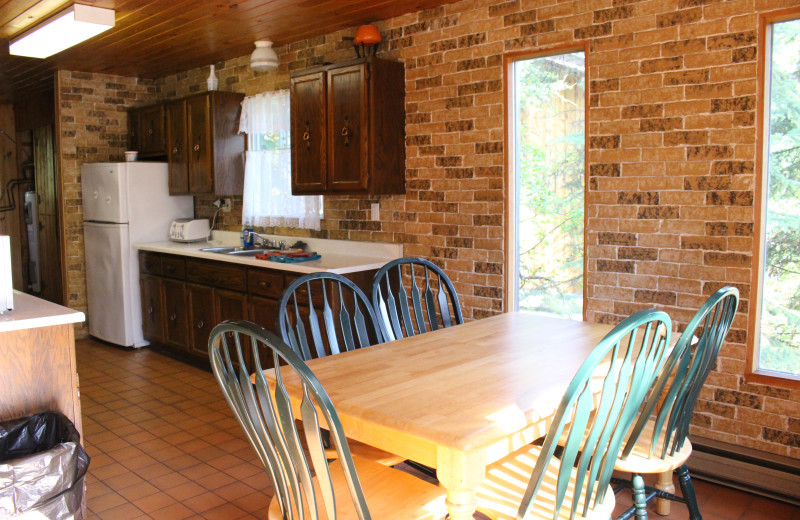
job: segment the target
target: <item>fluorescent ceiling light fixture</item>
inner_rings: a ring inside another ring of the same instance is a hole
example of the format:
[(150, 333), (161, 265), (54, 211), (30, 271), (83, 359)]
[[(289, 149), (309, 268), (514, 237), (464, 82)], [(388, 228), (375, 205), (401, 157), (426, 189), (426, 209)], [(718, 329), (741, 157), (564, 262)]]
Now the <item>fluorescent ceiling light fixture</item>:
[(113, 27), (115, 23), (115, 10), (78, 4), (75, 4), (19, 36), (12, 39), (9, 48), (9, 53), (13, 55), (40, 58), (46, 58), (84, 41)]

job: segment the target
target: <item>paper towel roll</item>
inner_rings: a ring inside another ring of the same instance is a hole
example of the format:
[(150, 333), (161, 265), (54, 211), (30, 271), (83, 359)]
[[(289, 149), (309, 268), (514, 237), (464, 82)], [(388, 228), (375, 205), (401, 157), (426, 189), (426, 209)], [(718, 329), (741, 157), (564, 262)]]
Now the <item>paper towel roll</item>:
[(13, 300), (13, 285), (11, 259), (11, 245), (9, 236), (0, 236), (0, 312), (14, 309)]

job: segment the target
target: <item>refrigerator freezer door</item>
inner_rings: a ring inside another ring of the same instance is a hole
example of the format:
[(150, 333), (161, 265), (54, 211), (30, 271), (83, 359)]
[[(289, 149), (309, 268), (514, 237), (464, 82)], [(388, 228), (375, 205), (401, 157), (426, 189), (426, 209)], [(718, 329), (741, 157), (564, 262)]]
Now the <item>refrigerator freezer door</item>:
[(131, 259), (132, 253), (129, 244), (128, 225), (85, 222), (84, 227), (89, 331), (91, 335), (118, 345), (139, 347), (148, 344), (143, 339), (142, 334), (140, 300), (140, 290), (138, 284), (133, 282)]
[(127, 187), (127, 170), (124, 163), (95, 163), (83, 165), (81, 175), (83, 210), (83, 219), (87, 221), (121, 223), (127, 223), (129, 218), (128, 198), (126, 193)]

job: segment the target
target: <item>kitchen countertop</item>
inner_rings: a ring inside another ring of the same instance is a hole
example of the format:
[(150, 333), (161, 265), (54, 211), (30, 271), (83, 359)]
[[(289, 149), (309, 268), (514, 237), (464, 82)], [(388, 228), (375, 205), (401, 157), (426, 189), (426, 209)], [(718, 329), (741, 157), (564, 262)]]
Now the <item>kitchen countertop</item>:
[(382, 243), (272, 236), (276, 241), (283, 240), (289, 245), (300, 239), (308, 244), (306, 251), (314, 251), (321, 255), (321, 259), (296, 263), (283, 263), (247, 257), (200, 251), (200, 249), (211, 247), (236, 246), (241, 245), (239, 233), (215, 231), (209, 241), (189, 243), (182, 243), (166, 241), (162, 242), (135, 244), (137, 250), (178, 255), (293, 272), (304, 274), (319, 272), (328, 272), (342, 274), (378, 269), (391, 260), (402, 257), (402, 245)]
[(14, 290), (14, 309), (0, 315), (0, 332), (5, 332), (56, 325), (82, 322), (86, 319), (83, 313), (39, 298), (31, 295)]

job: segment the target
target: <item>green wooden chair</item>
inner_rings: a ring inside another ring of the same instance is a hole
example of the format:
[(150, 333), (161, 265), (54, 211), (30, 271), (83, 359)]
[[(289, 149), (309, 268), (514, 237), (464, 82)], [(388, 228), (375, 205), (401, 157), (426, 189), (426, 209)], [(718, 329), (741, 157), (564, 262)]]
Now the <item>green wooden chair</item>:
[[(689, 323), (674, 347), (654, 385), (616, 465), (616, 470), (633, 474), (631, 481), (615, 480), (617, 490), (631, 487), (635, 506), (618, 518), (627, 519), (636, 514), (638, 518), (646, 518), (646, 503), (654, 497), (665, 501), (658, 504), (660, 514), (669, 514), (669, 500), (686, 503), (691, 520), (701, 520), (701, 516), (686, 462), (691, 454), (691, 444), (687, 438), (692, 413), (703, 385), (714, 364), (722, 344), (730, 328), (738, 305), (739, 291), (732, 287), (723, 287), (713, 294), (701, 307)], [(659, 482), (656, 488), (646, 487), (641, 474), (659, 474)], [(675, 496), (672, 475), (676, 469), (683, 497)]]
[[(316, 377), (296, 352), (272, 333), (252, 323), (241, 321), (225, 321), (213, 329), (209, 342), (209, 355), (214, 375), (231, 409), (271, 480), (275, 491), (267, 516), (269, 520), (289, 520), (314, 518), (345, 519), (432, 520), (444, 499), (440, 488), (405, 473), (351, 455), (339, 418), (328, 395)], [(263, 371), (259, 369), (252, 375), (246, 370), (243, 360), (250, 355), (255, 367), (264, 367), (262, 356), (269, 358), (269, 366), (276, 367), (274, 388), (270, 388)], [(290, 377), (302, 385), (303, 399), (296, 417), (286, 391), (285, 382)], [(327, 460), (319, 428), (325, 428), (335, 440), (337, 458), (332, 461)]]
[(381, 343), (383, 339), (377, 318), (367, 297), (352, 281), (338, 274), (322, 272), (303, 275), (295, 280), (286, 287), (279, 302), (277, 317), (277, 328), (284, 340), (305, 360), (325, 356)]
[(541, 445), (529, 445), (490, 465), (478, 497), (478, 503), (493, 512), (498, 519), (610, 519), (615, 503), (613, 491), (609, 484), (615, 463), (630, 428), (667, 354), (671, 333), (671, 321), (666, 313), (652, 309), (634, 314), (619, 324), (594, 348), (569, 384), (559, 404), (552, 423)]
[[(277, 314), (278, 328), (284, 342), (288, 343), (304, 360), (332, 355), (384, 342), (379, 325), (368, 299), (361, 289), (350, 280), (338, 274), (323, 272), (303, 275), (287, 286), (280, 299)], [(350, 440), (351, 451), (358, 456), (388, 466), (404, 462), (401, 457), (359, 442)], [(326, 447), (331, 448), (325, 433), (323, 432)], [(329, 450), (328, 457), (336, 457), (335, 451)]]
[[(379, 325), (386, 341), (390, 341), (464, 323), (457, 294), (452, 283), (443, 270), (431, 262), (422, 258), (406, 257), (389, 262), (378, 271), (373, 279), (372, 292), (372, 305), (379, 319)], [(406, 284), (410, 289), (406, 293)]]

